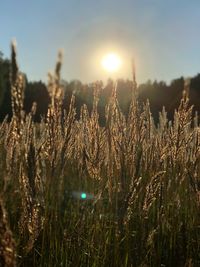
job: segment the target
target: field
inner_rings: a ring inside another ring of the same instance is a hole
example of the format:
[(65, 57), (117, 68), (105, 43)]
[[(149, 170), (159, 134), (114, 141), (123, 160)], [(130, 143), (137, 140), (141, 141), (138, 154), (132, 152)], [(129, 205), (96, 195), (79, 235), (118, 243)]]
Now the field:
[(12, 50), (12, 100), (13, 116), (10, 122), (5, 119), (0, 128), (0, 266), (30, 266), (53, 267), (58, 266), (97, 267), (104, 266), (141, 267), (172, 266), (189, 267), (200, 266), (200, 227), (199, 223), (200, 195), (199, 189), (200, 181), (200, 130), (197, 116), (193, 117), (192, 108), (188, 104), (188, 83), (186, 82), (180, 106), (174, 113), (174, 122), (169, 122), (164, 108), (160, 115), (159, 124), (155, 126), (148, 103), (142, 104), (138, 102), (136, 81), (133, 79), (132, 99), (128, 116), (124, 116), (117, 101), (115, 87), (106, 109), (106, 123), (103, 127), (99, 125), (98, 103), (100, 87), (98, 83), (94, 84), (93, 108), (90, 113), (85, 105), (81, 109), (80, 121), (75, 118), (74, 96), (72, 96), (69, 110), (62, 114), (62, 89), (60, 81), (61, 56), (59, 56), (54, 75), (50, 76), (48, 88), (51, 96), (51, 103), (46, 117), (39, 123), (34, 123), (35, 105), (29, 115), (23, 114), (24, 78), (18, 69), (14, 44)]

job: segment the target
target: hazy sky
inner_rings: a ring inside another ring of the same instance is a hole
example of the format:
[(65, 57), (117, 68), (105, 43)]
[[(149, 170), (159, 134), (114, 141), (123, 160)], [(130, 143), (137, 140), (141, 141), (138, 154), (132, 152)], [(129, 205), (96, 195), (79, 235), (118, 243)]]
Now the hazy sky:
[(131, 57), (135, 58), (137, 75), (137, 79), (140, 83), (150, 79), (164, 80), (169, 81), (182, 75), (191, 76), (200, 72), (200, 0), (95, 0), (2, 0), (0, 4), (0, 49), (6, 57), (10, 57), (10, 41), (15, 37), (18, 45), (18, 60), (21, 70), (27, 74), (29, 80), (46, 80), (47, 72), (53, 70), (59, 48), (64, 49), (64, 65), (62, 71), (62, 77), (67, 80), (79, 79), (85, 82), (91, 82), (97, 79), (105, 79), (108, 75), (101, 69), (100, 58), (109, 51), (115, 51), (122, 57), (123, 67), (117, 76), (125, 78), (131, 77)]

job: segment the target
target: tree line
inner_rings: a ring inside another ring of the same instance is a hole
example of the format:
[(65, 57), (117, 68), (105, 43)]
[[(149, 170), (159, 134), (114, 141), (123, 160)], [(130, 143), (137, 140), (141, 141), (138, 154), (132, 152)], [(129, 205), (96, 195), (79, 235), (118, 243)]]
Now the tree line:
[[(169, 120), (173, 119), (174, 110), (178, 108), (181, 99), (184, 86), (184, 77), (182, 77), (173, 80), (168, 86), (164, 81), (148, 81), (138, 86), (138, 98), (141, 103), (145, 102), (149, 99), (152, 114), (156, 122), (158, 122), (159, 114), (164, 105), (168, 115)], [(45, 83), (41, 81), (30, 82), (25, 75), (26, 79), (24, 106), (24, 112), (29, 113), (34, 102), (37, 103), (37, 110), (35, 116), (35, 121), (40, 122), (41, 118), (46, 115), (48, 107), (50, 103), (50, 97)], [(64, 97), (63, 100), (63, 110), (68, 110), (72, 94), (76, 95), (76, 102), (75, 102), (77, 119), (79, 118), (81, 106), (86, 103), (89, 111), (92, 110), (93, 100), (94, 84), (84, 84), (78, 80), (74, 80), (70, 82), (62, 81)], [(10, 60), (4, 58), (2, 53), (0, 51), (0, 121), (2, 122), (7, 115), (9, 119), (12, 117), (11, 96), (10, 71)], [(132, 94), (132, 81), (129, 80), (119, 79), (116, 86), (116, 94), (119, 105), (124, 114), (127, 116)], [(101, 82), (98, 83), (101, 89), (99, 93), (99, 102), (98, 106), (100, 123), (103, 125), (105, 121), (105, 108), (108, 102), (113, 89), (114, 83), (110, 78), (105, 85)], [(200, 74), (198, 74), (190, 79), (190, 87), (189, 92), (190, 104), (194, 106), (194, 112), (198, 112), (200, 115)]]

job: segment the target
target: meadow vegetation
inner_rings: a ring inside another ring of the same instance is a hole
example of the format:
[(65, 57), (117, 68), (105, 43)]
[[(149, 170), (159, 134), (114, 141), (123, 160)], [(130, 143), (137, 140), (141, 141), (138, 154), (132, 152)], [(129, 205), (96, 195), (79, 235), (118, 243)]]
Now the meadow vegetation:
[[(34, 116), (37, 108), (34, 104), (31, 111), (27, 116), (23, 111), (24, 89), (24, 78), (17, 65), (15, 45), (12, 45), (11, 72), (12, 98), (12, 107), (13, 117), (9, 123), (6, 118), (0, 127), (0, 266), (39, 266), (43, 267), (68, 266), (94, 267), (111, 266), (116, 267), (183, 266), (194, 267), (200, 266), (200, 227), (199, 223), (200, 195), (200, 129), (197, 115), (193, 117), (192, 108), (189, 104), (188, 93), (189, 84), (187, 80), (179, 107), (174, 113), (174, 121), (168, 121), (165, 109), (159, 114), (159, 124), (155, 126), (148, 101), (142, 104), (138, 100), (137, 85), (133, 74), (132, 98), (127, 116), (121, 112), (116, 95), (115, 85), (105, 111), (105, 126), (100, 126), (98, 109), (99, 95), (102, 84), (94, 83), (93, 109), (89, 111), (86, 105), (81, 106), (80, 119), (76, 120), (75, 97), (71, 97), (69, 110), (62, 112), (63, 91), (60, 81), (61, 55), (59, 54), (54, 74), (49, 76), (48, 88), (51, 99), (47, 115), (38, 123), (34, 123)], [(94, 196), (89, 199), (73, 198), (70, 192), (86, 192)]]

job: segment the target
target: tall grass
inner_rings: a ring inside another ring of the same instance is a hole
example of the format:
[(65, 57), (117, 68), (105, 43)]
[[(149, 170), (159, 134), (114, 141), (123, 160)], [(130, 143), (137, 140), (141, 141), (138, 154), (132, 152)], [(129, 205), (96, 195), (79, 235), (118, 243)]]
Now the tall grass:
[[(174, 122), (168, 121), (165, 109), (160, 113), (160, 123), (155, 127), (148, 102), (144, 104), (138, 103), (137, 86), (134, 74), (132, 99), (128, 116), (124, 116), (117, 101), (115, 86), (106, 109), (106, 124), (103, 128), (99, 124), (98, 104), (101, 87), (99, 83), (94, 84), (94, 93), (93, 110), (89, 112), (86, 105), (82, 106), (80, 120), (76, 120), (75, 99), (72, 95), (69, 111), (62, 114), (63, 89), (60, 84), (61, 53), (59, 55), (54, 74), (49, 76), (48, 86), (51, 100), (47, 115), (40, 124), (34, 123), (35, 103), (30, 114), (25, 115), (23, 111), (24, 79), (17, 66), (15, 45), (12, 45), (12, 68), (11, 75), (13, 116), (11, 122), (4, 121), (0, 128), (0, 193), (0, 266), (20, 266), (92, 266), (121, 266), (125, 267), (164, 266), (200, 266), (200, 249), (199, 220), (200, 196), (199, 189), (200, 167), (200, 130), (197, 117), (192, 118), (192, 108), (188, 104), (188, 84), (186, 83), (179, 109), (174, 112)], [(91, 193), (89, 200), (73, 196), (74, 191)]]

